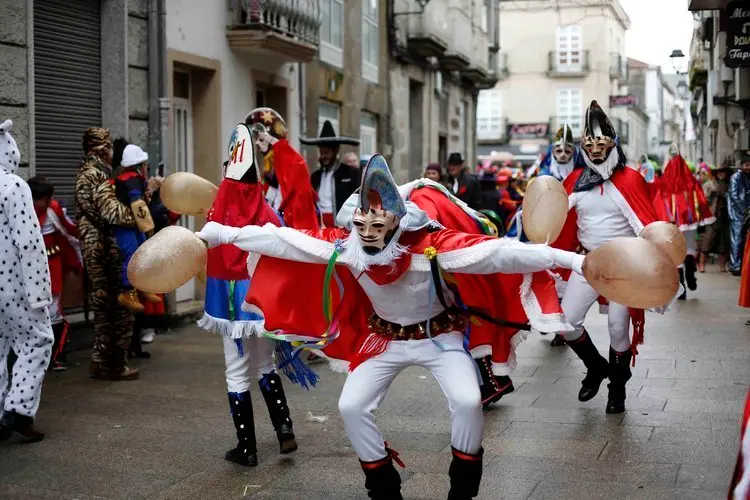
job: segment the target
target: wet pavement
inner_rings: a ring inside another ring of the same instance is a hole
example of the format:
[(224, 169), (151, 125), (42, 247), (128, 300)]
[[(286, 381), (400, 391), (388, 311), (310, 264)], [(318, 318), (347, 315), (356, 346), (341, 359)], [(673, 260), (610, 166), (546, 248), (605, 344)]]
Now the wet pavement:
[[(575, 397), (585, 369), (569, 349), (549, 347), (550, 336), (532, 335), (519, 349), (519, 367), (513, 377), (516, 389), (486, 415), (484, 476), (479, 499), (675, 498), (684, 499), (725, 498), (738, 447), (739, 416), (750, 381), (750, 328), (743, 325), (750, 311), (736, 307), (738, 280), (711, 267), (677, 313), (647, 314), (646, 339), (628, 386), (627, 413), (619, 415), (605, 415), (606, 387), (591, 402), (579, 403)], [(42, 443), (26, 445), (13, 442), (0, 445), (0, 498), (88, 498), (222, 499), (245, 498), (292, 499), (365, 499), (362, 472), (346, 438), (336, 405), (343, 378), (319, 364), (314, 366), (322, 378), (317, 388), (308, 392), (286, 384), (300, 449), (295, 455), (281, 456), (259, 391), (254, 392), (260, 466), (248, 469), (223, 461), (223, 453), (233, 445), (234, 432), (228, 412), (223, 374), (223, 357), (219, 339), (190, 326), (157, 338), (150, 348), (153, 358), (139, 362), (143, 378), (134, 382), (104, 382), (87, 379), (87, 352), (73, 353), (69, 372), (49, 374), (37, 423), (48, 435)], [(404, 371), (395, 381), (377, 417), (386, 438), (407, 464), (401, 474), (405, 499), (438, 499), (447, 497), (450, 456), (448, 410), (440, 390), (428, 372), (417, 368)], [(593, 310), (586, 323), (602, 353), (607, 348), (606, 318)], [(324, 424), (305, 420), (308, 414), (328, 417)]]

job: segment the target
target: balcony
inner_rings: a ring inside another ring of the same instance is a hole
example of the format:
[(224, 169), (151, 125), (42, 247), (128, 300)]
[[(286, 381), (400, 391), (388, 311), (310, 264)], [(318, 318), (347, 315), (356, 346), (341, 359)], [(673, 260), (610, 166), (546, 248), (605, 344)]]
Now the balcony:
[[(419, 57), (441, 57), (447, 49), (450, 36), (446, 11), (433, 3), (427, 5), (422, 13), (408, 16), (408, 33), (406, 41), (408, 50)], [(410, 10), (410, 4), (402, 1), (396, 11), (401, 12)]]
[(547, 75), (550, 77), (557, 77), (561, 78), (586, 76), (590, 70), (589, 65), (589, 55), (588, 50), (577, 50), (575, 51), (550, 51), (548, 55), (548, 70)]
[(628, 144), (629, 140), (629, 123), (621, 118), (613, 118), (611, 120), (619, 139), (620, 145), (624, 145)]
[(627, 59), (618, 53), (612, 53), (610, 56), (610, 78), (617, 80), (621, 83), (625, 83), (628, 78), (628, 74)]
[(310, 62), (317, 56), (319, 44), (320, 13), (319, 0), (234, 0), (231, 7), (232, 23), (227, 30), (227, 37), (230, 47), (236, 51), (252, 55), (269, 57), (281, 63), (292, 62)]
[(582, 116), (570, 117), (572, 116), (551, 116), (550, 119), (549, 136), (553, 140), (561, 126), (562, 127), (565, 123), (570, 127), (576, 142), (581, 139), (583, 128), (583, 120)]

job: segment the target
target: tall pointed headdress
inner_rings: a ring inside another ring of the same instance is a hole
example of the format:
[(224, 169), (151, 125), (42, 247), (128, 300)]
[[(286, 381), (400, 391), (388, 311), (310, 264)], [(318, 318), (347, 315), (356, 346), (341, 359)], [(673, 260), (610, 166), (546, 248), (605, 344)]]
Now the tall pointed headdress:
[(574, 139), (572, 130), (568, 124), (564, 123), (558, 130), (554, 140), (554, 144), (574, 144)]
[(365, 214), (372, 208), (393, 214), (401, 220), (408, 212), (384, 157), (379, 154), (375, 154), (370, 159), (364, 169), (360, 189), (359, 207)]

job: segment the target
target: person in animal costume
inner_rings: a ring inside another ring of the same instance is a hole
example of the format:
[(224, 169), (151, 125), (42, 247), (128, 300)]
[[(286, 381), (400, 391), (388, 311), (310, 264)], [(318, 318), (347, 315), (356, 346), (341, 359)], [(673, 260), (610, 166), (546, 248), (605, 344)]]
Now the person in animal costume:
[[(0, 440), (5, 440), (15, 432), (32, 441), (42, 440), (45, 435), (34, 427), (34, 420), (39, 406), (44, 377), (50, 361), (54, 338), (48, 308), (53, 302), (46, 248), (35, 211), (31, 190), (25, 181), (16, 175), (20, 161), (20, 152), (11, 133), (12, 121), (6, 120), (0, 124), (0, 270), (0, 350)], [(11, 349), (17, 357), (12, 370), (12, 375), (8, 378), (8, 359)]]
[(237, 228), (210, 222), (197, 234), (211, 248), (234, 247), (252, 254), (247, 265), (253, 274), (245, 304), (263, 311), (266, 329), (302, 348), (306, 347), (322, 349), (332, 368), (349, 372), (338, 403), (347, 433), (365, 474), (365, 486), (371, 498), (400, 499), (401, 479), (392, 462), (399, 463), (398, 455), (388, 447), (376, 425), (373, 412), (385, 396), (394, 378), (406, 367), (416, 365), (428, 368), (441, 386), (452, 412), (452, 463), (449, 470), (451, 488), (449, 498), (474, 498), (478, 493), (482, 471), (482, 438), (484, 421), (476, 366), (468, 350), (466, 331), (472, 316), (485, 321), (507, 317), (513, 312), (501, 301), (480, 302), (488, 297), (474, 288), (481, 277), (509, 275), (511, 280), (525, 281), (523, 275), (560, 267), (582, 272), (583, 256), (542, 245), (524, 245), (517, 242), (442, 228), (412, 201), (404, 201), (382, 155), (372, 156), (362, 175), (358, 205), (350, 221), (353, 230), (341, 228), (305, 231), (271, 225)]
[[(292, 420), (282, 384), (274, 363), (275, 341), (264, 337), (263, 315), (259, 309), (244, 311), (242, 305), (252, 279), (247, 267), (248, 252), (236, 247), (224, 246), (209, 250), (204, 314), (198, 324), (203, 329), (221, 334), (223, 338), (229, 404), (238, 439), (238, 445), (226, 453), (225, 459), (244, 465), (253, 466), (258, 464), (254, 418), (250, 390), (253, 380), (257, 381), (266, 403), (282, 454), (291, 453), (297, 449)], [(271, 108), (258, 108), (250, 112), (243, 123), (236, 127), (230, 141), (225, 173), (212, 207), (207, 215), (208, 221), (238, 228), (250, 225), (288, 226), (303, 229), (318, 228), (314, 192), (311, 186), (304, 159), (288, 143), (286, 125), (282, 117)], [(283, 200), (278, 211), (273, 209), (264, 197), (263, 181), (265, 173), (272, 170), (276, 176)], [(315, 380), (311, 371), (305, 375)]]

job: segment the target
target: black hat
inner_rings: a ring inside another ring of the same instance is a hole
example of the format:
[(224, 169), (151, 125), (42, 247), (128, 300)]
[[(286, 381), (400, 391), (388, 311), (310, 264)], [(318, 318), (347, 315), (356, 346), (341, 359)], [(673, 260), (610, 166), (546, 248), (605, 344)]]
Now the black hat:
[(586, 111), (583, 135), (585, 137), (589, 137), (606, 136), (614, 139), (617, 135), (611, 122), (603, 110), (598, 104), (596, 100), (592, 100), (590, 105)]
[(455, 152), (450, 154), (447, 161), (448, 165), (460, 165), (464, 163), (461, 153)]
[(327, 147), (337, 147), (343, 144), (356, 146), (360, 144), (360, 140), (357, 138), (337, 136), (332, 124), (328, 119), (323, 124), (319, 137), (315, 138), (301, 138), (300, 143), (308, 145), (313, 145)]

